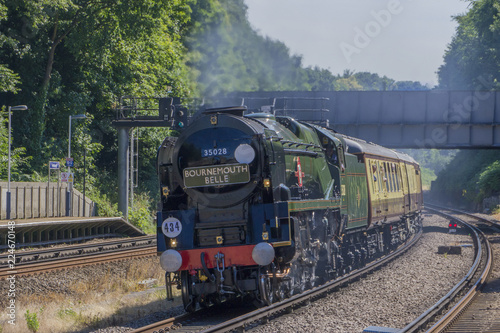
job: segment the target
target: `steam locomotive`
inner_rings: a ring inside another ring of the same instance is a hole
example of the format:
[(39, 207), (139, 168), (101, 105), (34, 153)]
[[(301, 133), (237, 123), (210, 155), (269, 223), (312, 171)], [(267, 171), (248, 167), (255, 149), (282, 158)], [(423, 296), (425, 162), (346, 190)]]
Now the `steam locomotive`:
[(345, 274), (394, 249), (411, 237), (421, 225), (422, 191), (419, 165), (410, 156), (367, 142), (340, 134), (330, 129), (284, 116), (261, 112), (245, 115), (246, 107), (227, 107), (207, 110), (182, 131), (179, 137), (167, 137), (159, 148), (157, 165), (161, 191), (161, 207), (157, 214), (157, 245), (161, 266), (166, 272), (167, 286), (174, 285), (180, 288), (185, 309), (193, 312), (197, 307), (239, 298), (250, 299), (265, 306), (318, 284)]

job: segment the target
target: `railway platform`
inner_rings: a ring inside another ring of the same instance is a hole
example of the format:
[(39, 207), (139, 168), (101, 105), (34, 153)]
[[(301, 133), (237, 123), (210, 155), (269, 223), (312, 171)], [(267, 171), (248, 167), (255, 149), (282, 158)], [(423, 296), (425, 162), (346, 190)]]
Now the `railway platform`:
[(104, 238), (130, 236), (131, 237), (145, 235), (142, 231), (128, 222), (123, 217), (54, 217), (50, 218), (19, 219), (9, 220), (0, 220), (0, 250), (8, 249), (9, 239), (15, 238), (16, 248), (68, 243), (73, 243), (95, 238)]

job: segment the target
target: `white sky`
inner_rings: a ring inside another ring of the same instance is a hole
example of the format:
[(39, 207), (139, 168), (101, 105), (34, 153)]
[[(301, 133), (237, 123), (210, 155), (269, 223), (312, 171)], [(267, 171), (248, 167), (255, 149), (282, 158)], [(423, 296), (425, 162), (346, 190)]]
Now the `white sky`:
[(444, 51), (454, 35), (457, 24), (452, 20), (452, 16), (466, 12), (469, 3), (462, 0), (244, 0), (248, 7), (249, 22), (261, 34), (284, 42), (290, 49), (293, 54), (302, 55), (304, 66), (317, 66), (328, 69), (334, 74), (342, 74), (345, 69), (371, 72), (397, 80), (411, 80), (433, 85), (437, 84), (436, 71), (443, 61)]

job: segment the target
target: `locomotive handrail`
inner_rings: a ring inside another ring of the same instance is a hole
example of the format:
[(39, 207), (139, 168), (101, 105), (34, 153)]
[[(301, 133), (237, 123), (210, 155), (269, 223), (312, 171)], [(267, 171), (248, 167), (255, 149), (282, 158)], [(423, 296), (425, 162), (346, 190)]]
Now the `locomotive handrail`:
[(301, 111), (314, 112), (318, 112), (316, 111), (325, 112), (329, 112), (329, 109), (323, 109), (325, 108), (316, 109), (309, 108), (305, 109), (275, 109), (275, 112), (280, 111), (298, 111), (303, 112)]
[(289, 149), (285, 148), (284, 150), (285, 154), (292, 155), (302, 155), (307, 156), (316, 157), (320, 154), (317, 152), (309, 151), (297, 149)]
[(245, 225), (247, 221), (243, 220), (232, 220), (228, 221), (210, 222), (199, 222), (195, 224), (194, 228), (197, 229), (210, 227), (211, 228), (215, 228), (227, 226), (236, 226)]
[(283, 137), (275, 136), (271, 136), (267, 138), (268, 140), (273, 141), (281, 141), (283, 142), (287, 140), (283, 140)]
[(324, 148), (320, 146), (315, 144), (302, 142), (299, 142), (287, 140), (281, 140), (283, 144), (285, 144), (296, 145), (297, 147), (301, 146), (312, 147), (320, 149), (324, 150), (322, 149)]

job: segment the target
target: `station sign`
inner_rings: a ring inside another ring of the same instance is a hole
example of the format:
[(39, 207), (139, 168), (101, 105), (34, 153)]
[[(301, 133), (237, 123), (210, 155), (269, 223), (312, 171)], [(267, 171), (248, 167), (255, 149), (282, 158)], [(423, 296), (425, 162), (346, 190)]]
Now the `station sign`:
[(74, 173), (65, 172), (61, 172), (60, 174), (60, 178), (61, 182), (73, 183), (74, 177)]
[(49, 163), (49, 169), (60, 169), (60, 164), (59, 162), (51, 161)]

